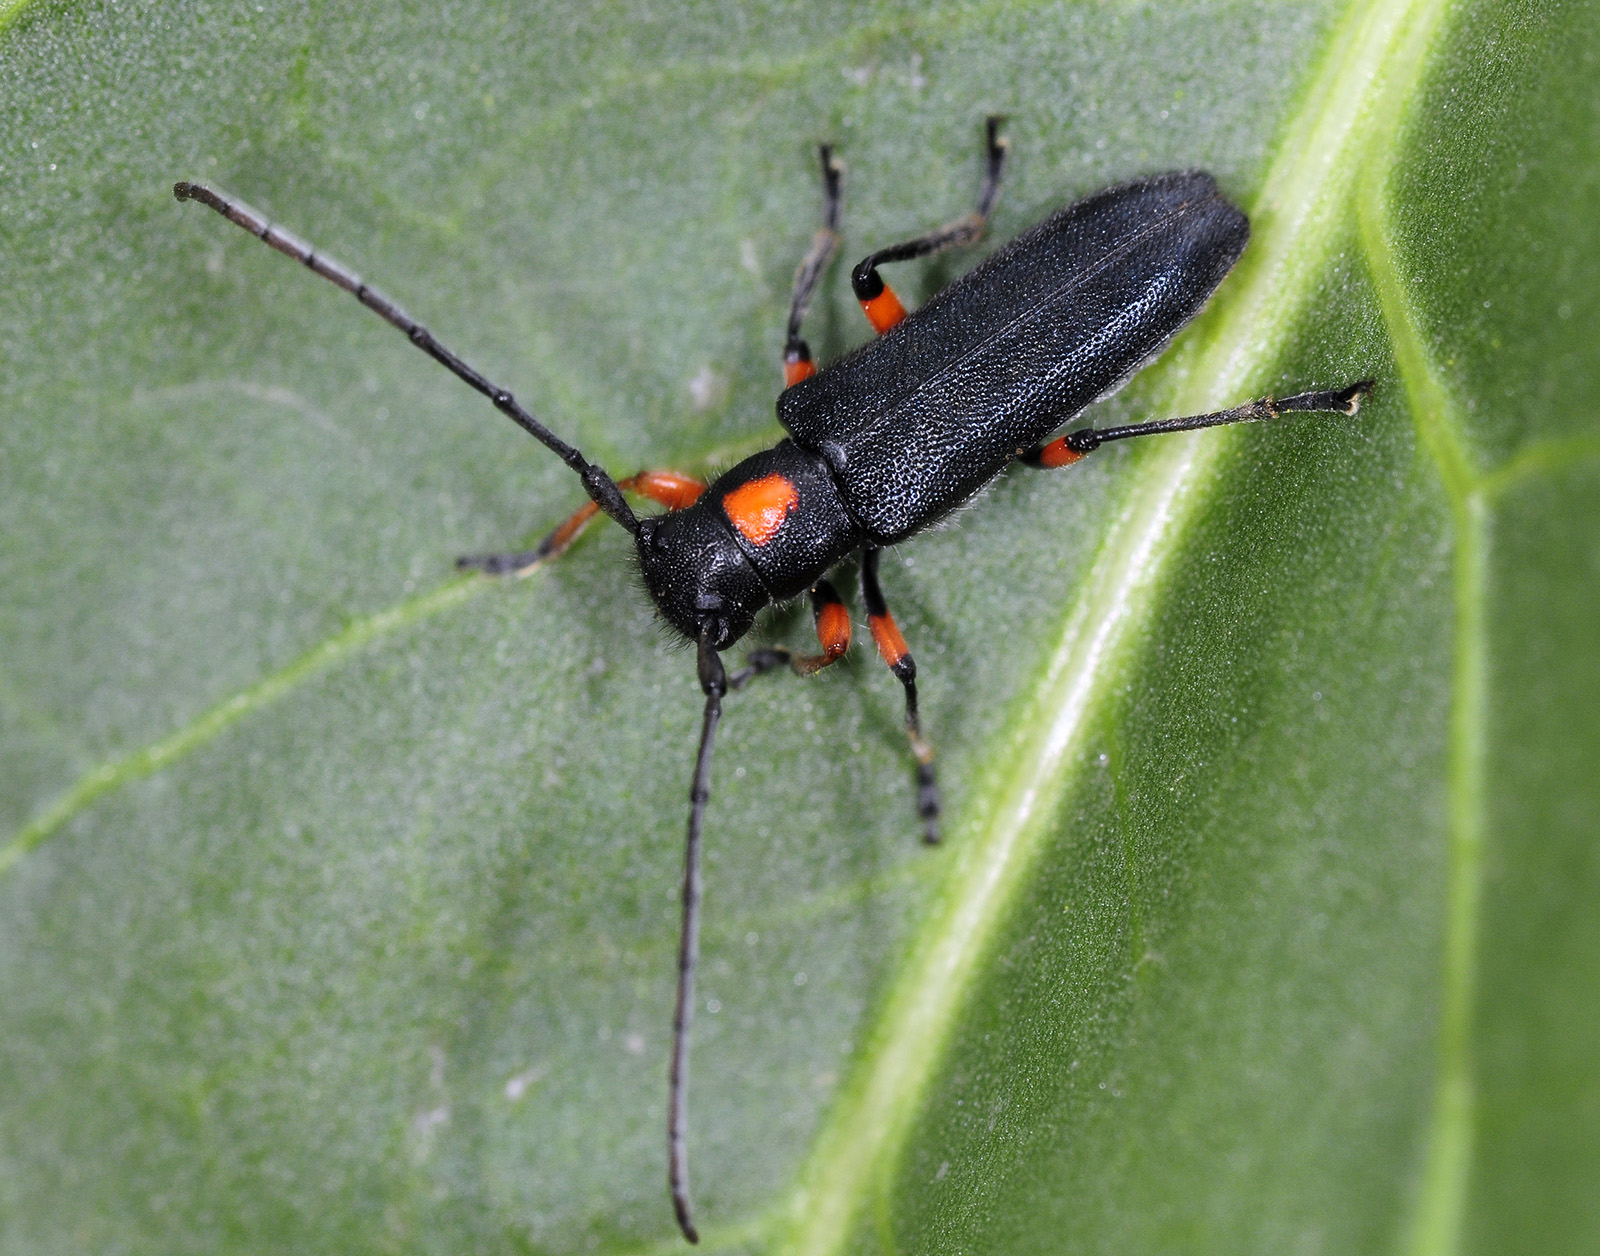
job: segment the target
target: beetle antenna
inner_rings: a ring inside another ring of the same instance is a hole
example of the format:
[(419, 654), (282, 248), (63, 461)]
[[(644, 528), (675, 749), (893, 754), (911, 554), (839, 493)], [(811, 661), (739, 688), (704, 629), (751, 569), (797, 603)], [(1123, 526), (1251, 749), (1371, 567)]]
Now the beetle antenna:
[(727, 690), (727, 679), (721, 659), (711, 644), (714, 625), (702, 622), (698, 639), (698, 675), (706, 700), (701, 734), (690, 795), (691, 805), (686, 840), (677, 987), (669, 1081), (669, 1181), (675, 1213), (682, 1233), (693, 1244), (700, 1238), (692, 1220), (688, 1176), (687, 1140), (688, 1128), (687, 1091), (690, 1032), (693, 1017), (698, 950), (701, 889), (700, 858), (704, 813), (709, 796), (712, 753), (715, 734), (721, 715), (721, 700)]
[(487, 379), (437, 340), (430, 331), (410, 317), (398, 304), (341, 264), (315, 250), (313, 246), (266, 219), (257, 211), (202, 184), (178, 181), (173, 188), (177, 201), (198, 200), (230, 221), (352, 295), (362, 304), (405, 334), (410, 342), (487, 398), (510, 419), (559, 456), (579, 476), (587, 493), (606, 514), (632, 534), (638, 531), (638, 521), (612, 478), (601, 468), (588, 462), (579, 450), (560, 439), (523, 408), (509, 391)]

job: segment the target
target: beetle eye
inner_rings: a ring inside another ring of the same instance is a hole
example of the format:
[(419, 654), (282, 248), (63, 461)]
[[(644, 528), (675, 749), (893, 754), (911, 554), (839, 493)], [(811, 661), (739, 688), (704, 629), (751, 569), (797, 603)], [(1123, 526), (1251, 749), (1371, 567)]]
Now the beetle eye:
[(655, 519), (647, 518), (639, 520), (638, 537), (638, 544), (659, 552), (665, 548), (665, 543)]

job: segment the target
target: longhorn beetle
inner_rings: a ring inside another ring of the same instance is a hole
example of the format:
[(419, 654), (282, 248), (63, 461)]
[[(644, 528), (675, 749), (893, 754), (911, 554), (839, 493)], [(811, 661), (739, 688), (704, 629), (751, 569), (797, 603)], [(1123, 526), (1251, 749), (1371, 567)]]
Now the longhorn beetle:
[[(1065, 468), (1107, 442), (1306, 412), (1355, 414), (1372, 381), (1186, 417), (1054, 434), (1093, 401), (1114, 391), (1195, 316), (1243, 252), (1249, 222), (1203, 171), (1166, 172), (1109, 188), (1053, 213), (909, 314), (878, 268), (980, 240), (998, 195), (1008, 144), (993, 116), (986, 121), (985, 171), (975, 211), (934, 231), (868, 254), (851, 272), (851, 286), (878, 338), (819, 372), (800, 330), (804, 314), (839, 244), (842, 169), (828, 145), (820, 148), (825, 214), (793, 284), (777, 416), (790, 437), (706, 482), (670, 470), (648, 470), (618, 481), (544, 426), (502, 388), (476, 371), (377, 289), (252, 209), (201, 184), (177, 182), (176, 199), (199, 201), (351, 294), (560, 457), (577, 474), (590, 499), (532, 550), (461, 558), (457, 565), (495, 575), (527, 572), (562, 553), (600, 511), (632, 534), (646, 587), (663, 619), (697, 647), (697, 672), (706, 703), (690, 792), (669, 1090), (669, 1184), (678, 1224), (695, 1243), (687, 1174), (687, 1066), (698, 946), (701, 836), (710, 787), (713, 742), (726, 693), (779, 666), (807, 676), (843, 658), (851, 643), (851, 616), (827, 573), (859, 552), (862, 596), (874, 645), (904, 691), (905, 724), (916, 763), (916, 805), (926, 843), (939, 841), (939, 794), (917, 707), (916, 664), (885, 602), (878, 576), (879, 552), (914, 536), (964, 503), (1015, 461), (1044, 469)], [(728, 674), (720, 655), (748, 633), (761, 609), (808, 593), (821, 653), (803, 656), (781, 647), (755, 649), (741, 669)], [(636, 517), (623, 492), (655, 500), (666, 513)]]

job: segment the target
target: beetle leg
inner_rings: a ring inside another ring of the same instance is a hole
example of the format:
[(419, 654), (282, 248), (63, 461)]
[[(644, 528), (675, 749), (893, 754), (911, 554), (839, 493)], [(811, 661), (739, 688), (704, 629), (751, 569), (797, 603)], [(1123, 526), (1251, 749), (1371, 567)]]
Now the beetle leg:
[(818, 581), (811, 591), (814, 624), (822, 652), (813, 656), (798, 655), (784, 647), (765, 647), (750, 652), (744, 668), (729, 677), (729, 689), (737, 690), (756, 677), (779, 667), (788, 666), (798, 675), (812, 675), (842, 658), (848, 650), (851, 639), (851, 625), (849, 613), (834, 585), (826, 579)]
[(905, 725), (917, 763), (917, 810), (923, 823), (925, 843), (936, 844), (940, 841), (940, 803), (933, 763), (933, 748), (922, 735), (918, 706), (915, 662), (884, 600), (878, 577), (878, 548), (866, 548), (862, 555), (861, 574), (864, 600), (869, 619), (869, 628), (882, 659), (902, 685), (905, 693)]
[(854, 268), (851, 279), (853, 291), (875, 330), (882, 335), (905, 318), (906, 310), (895, 292), (883, 280), (878, 270), (879, 265), (933, 254), (949, 248), (974, 243), (981, 238), (997, 198), (1009, 141), (998, 134), (1003, 117), (991, 115), (986, 121), (986, 168), (977, 208), (973, 212), (930, 233), (871, 253)]
[(810, 248), (796, 275), (788, 321), (784, 358), (784, 384), (787, 388), (815, 373), (816, 367), (808, 344), (800, 335), (801, 324), (814, 293), (839, 244), (838, 228), (840, 215), (842, 166), (834, 157), (830, 146), (825, 144), (819, 148), (824, 184), (824, 224), (814, 235)]
[(1106, 442), (1150, 435), (1194, 430), (1242, 422), (1272, 420), (1291, 412), (1334, 413), (1352, 416), (1358, 413), (1362, 401), (1373, 389), (1373, 380), (1364, 380), (1341, 389), (1312, 391), (1280, 399), (1265, 397), (1228, 410), (1199, 415), (1115, 427), (1078, 429), (1021, 455), (1021, 460), (1032, 466), (1050, 469), (1070, 465)]
[[(459, 569), (479, 569), (489, 575), (509, 575), (526, 576), (543, 563), (560, 556), (576, 540), (599, 513), (599, 507), (592, 501), (584, 504), (532, 549), (515, 552), (461, 557), (455, 562)], [(704, 482), (674, 471), (657, 470), (643, 472), (618, 482), (618, 487), (661, 503), (670, 511), (682, 509), (694, 503), (706, 487)]]

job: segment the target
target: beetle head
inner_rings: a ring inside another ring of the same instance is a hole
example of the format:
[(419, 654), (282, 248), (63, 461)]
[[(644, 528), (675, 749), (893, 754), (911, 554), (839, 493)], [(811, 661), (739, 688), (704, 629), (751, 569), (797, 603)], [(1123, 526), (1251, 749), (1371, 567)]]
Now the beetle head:
[(704, 504), (641, 520), (635, 541), (645, 584), (661, 615), (690, 641), (698, 640), (702, 623), (711, 626), (709, 644), (716, 650), (726, 649), (751, 629), (756, 615), (770, 600), (761, 581), (715, 511)]

